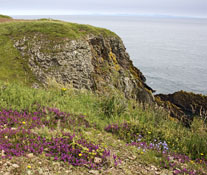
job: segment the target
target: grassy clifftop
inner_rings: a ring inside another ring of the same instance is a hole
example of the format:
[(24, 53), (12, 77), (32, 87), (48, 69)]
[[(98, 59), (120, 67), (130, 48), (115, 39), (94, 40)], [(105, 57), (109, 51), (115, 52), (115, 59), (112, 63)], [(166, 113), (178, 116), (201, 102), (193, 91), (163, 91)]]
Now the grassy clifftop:
[(0, 35), (9, 35), (13, 37), (20, 37), (26, 35), (31, 35), (35, 33), (39, 33), (47, 35), (53, 38), (58, 37), (63, 37), (71, 39), (78, 39), (85, 36), (89, 34), (99, 35), (108, 36), (117, 36), (116, 34), (106, 29), (95, 27), (90, 25), (86, 25), (73, 23), (66, 22), (55, 20), (45, 19), (41, 19), (39, 20), (31, 20), (33, 21), (25, 20), (17, 20), (12, 22), (6, 23), (1, 23), (0, 26)]
[(3, 21), (0, 20), (0, 80), (9, 81), (18, 81), (23, 82), (26, 84), (31, 84), (36, 81), (36, 79), (29, 69), (27, 64), (18, 51), (14, 46), (14, 40), (20, 39), (24, 37), (28, 37), (36, 35), (42, 35), (42, 39), (53, 41), (59, 41), (66, 38), (71, 40), (84, 38), (85, 36), (89, 34), (107, 36), (114, 36), (119, 37), (111, 31), (101, 28), (95, 27), (88, 25), (84, 25), (72, 23), (63, 22), (63, 21), (44, 19), (28, 21), (24, 20), (14, 20), (10, 21), (11, 18), (6, 16), (1, 15), (0, 17)]
[(12, 19), (12, 17), (5, 15), (0, 14), (0, 19)]

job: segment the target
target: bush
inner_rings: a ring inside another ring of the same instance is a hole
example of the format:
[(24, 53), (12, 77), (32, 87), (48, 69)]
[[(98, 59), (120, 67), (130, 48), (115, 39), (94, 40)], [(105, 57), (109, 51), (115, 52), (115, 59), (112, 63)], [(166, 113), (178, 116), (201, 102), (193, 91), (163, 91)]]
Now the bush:
[(114, 96), (110, 97), (108, 97), (102, 100), (100, 104), (102, 112), (103, 112), (106, 117), (120, 116), (121, 115), (126, 111), (127, 106), (126, 102), (123, 98)]

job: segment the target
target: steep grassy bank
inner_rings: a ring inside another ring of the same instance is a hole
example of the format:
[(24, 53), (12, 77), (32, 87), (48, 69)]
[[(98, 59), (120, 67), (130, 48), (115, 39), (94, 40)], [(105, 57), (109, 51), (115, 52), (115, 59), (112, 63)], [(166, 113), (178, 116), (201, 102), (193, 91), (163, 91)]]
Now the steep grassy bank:
[[(24, 162), (25, 167), (21, 166), (21, 170), (11, 170), (23, 173), (31, 172), (36, 173), (38, 165), (36, 162), (31, 165), (31, 159), (28, 159), (28, 154), (32, 153), (33, 157), (38, 160), (44, 160), (48, 162), (47, 166), (53, 162), (67, 162), (71, 165), (65, 164), (61, 165), (65, 171), (75, 172), (80, 175), (82, 170), (87, 174), (90, 170), (83, 167), (94, 168), (99, 167), (101, 170), (93, 170), (96, 172), (119, 174), (150, 174), (156, 171), (161, 174), (164, 171), (171, 172), (175, 174), (205, 174), (207, 157), (206, 143), (207, 139), (206, 126), (202, 121), (195, 119), (190, 129), (184, 127), (173, 119), (169, 120), (168, 115), (161, 109), (154, 107), (138, 105), (133, 101), (128, 101), (121, 96), (121, 94), (113, 93), (108, 96), (95, 95), (87, 91), (79, 91), (68, 88), (67, 89), (57, 84), (53, 84), (51, 89), (32, 89), (21, 85), (4, 83), (0, 83), (0, 104), (1, 110), (0, 115), (1, 135), (0, 144), (4, 151), (2, 153), (6, 161), (10, 156), (16, 165), (15, 160), (20, 160)], [(75, 144), (68, 153), (62, 149), (57, 152), (59, 145)], [(64, 154), (71, 155), (75, 158), (76, 162), (63, 158)], [(70, 140), (65, 134), (75, 135), (74, 139)], [(59, 142), (57, 138), (64, 138), (66, 142)], [(34, 147), (35, 143), (42, 146), (39, 148)], [(46, 142), (50, 142), (52, 145), (48, 147)], [(5, 148), (6, 143), (13, 143)], [(30, 150), (24, 149), (27, 144)], [(12, 151), (12, 149), (18, 150), (18, 153)], [(146, 167), (150, 169), (144, 173)], [(152, 165), (158, 167), (154, 169)], [(50, 171), (54, 173), (55, 169)], [(41, 139), (45, 139), (44, 143)], [(110, 151), (110, 156), (107, 151)]]

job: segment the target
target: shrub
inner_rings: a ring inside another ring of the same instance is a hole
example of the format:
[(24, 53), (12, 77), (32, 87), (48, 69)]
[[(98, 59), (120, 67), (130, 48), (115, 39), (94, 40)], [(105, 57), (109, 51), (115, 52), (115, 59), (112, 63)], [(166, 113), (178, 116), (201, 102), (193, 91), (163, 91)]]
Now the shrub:
[(121, 115), (126, 111), (127, 105), (124, 99), (120, 97), (114, 96), (110, 97), (108, 97), (103, 99), (100, 104), (101, 109), (105, 116), (108, 117), (119, 116)]

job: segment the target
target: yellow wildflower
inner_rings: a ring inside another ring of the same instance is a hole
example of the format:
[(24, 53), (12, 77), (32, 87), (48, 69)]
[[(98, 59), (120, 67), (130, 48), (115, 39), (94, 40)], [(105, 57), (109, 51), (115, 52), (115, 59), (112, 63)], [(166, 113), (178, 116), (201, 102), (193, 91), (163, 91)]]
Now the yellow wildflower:
[(148, 133), (149, 134), (151, 134), (150, 130)]
[(60, 89), (63, 91), (64, 91), (68, 90), (65, 88)]
[(22, 124), (26, 124), (27, 123), (23, 121)]
[(204, 154), (202, 153), (199, 154), (202, 156), (204, 156)]
[(81, 157), (82, 155), (80, 152), (79, 156)]
[(31, 166), (29, 165), (28, 164), (27, 168), (31, 169)]

